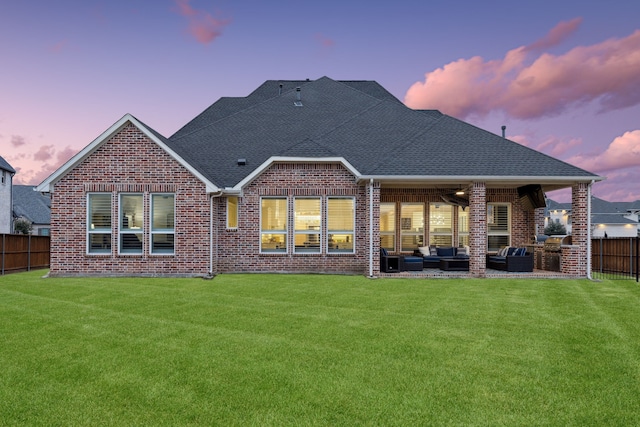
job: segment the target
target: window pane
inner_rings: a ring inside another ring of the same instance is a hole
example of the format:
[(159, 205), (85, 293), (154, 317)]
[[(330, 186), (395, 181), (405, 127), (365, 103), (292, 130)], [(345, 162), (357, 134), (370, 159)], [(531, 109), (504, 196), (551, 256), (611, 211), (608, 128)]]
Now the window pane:
[(153, 233), (152, 236), (152, 253), (167, 253), (171, 254), (174, 253), (174, 234)]
[(354, 248), (353, 244), (354, 240), (354, 227), (355, 201), (351, 198), (328, 198), (328, 216), (327, 220), (328, 226), (328, 243), (327, 251), (330, 253), (349, 253), (353, 252)]
[(264, 252), (286, 252), (286, 234), (272, 234), (266, 233), (261, 235), (261, 250)]
[(508, 205), (495, 205), (489, 204), (487, 207), (487, 215), (488, 231), (509, 231), (509, 212)]
[(296, 233), (294, 239), (294, 248), (295, 252), (305, 252), (320, 253), (320, 236), (319, 232), (321, 228), (321, 202), (320, 198), (296, 198), (294, 202), (294, 228)]
[(111, 230), (111, 194), (89, 194), (89, 207), (90, 229), (93, 230)]
[(424, 205), (421, 203), (403, 203), (401, 206), (401, 231), (408, 231), (418, 233), (422, 233), (424, 229)]
[(395, 203), (381, 203), (380, 208), (380, 231), (395, 232)]
[(261, 227), (262, 231), (273, 230), (280, 230), (285, 231), (287, 226), (287, 199), (274, 199), (267, 198), (262, 199), (261, 210), (261, 219), (262, 225)]
[(142, 229), (143, 221), (143, 199), (142, 195), (121, 195), (121, 229)]
[(320, 208), (320, 198), (308, 199), (295, 198), (294, 217), (295, 231), (308, 230), (320, 230), (321, 221)]
[(88, 251), (90, 253), (111, 253), (111, 242), (112, 236), (111, 231), (112, 227), (111, 208), (111, 193), (104, 193), (102, 194), (89, 194), (88, 197)]
[(354, 231), (354, 200), (351, 199), (328, 198), (328, 231)]
[(391, 252), (395, 252), (395, 235), (385, 234), (381, 234), (380, 237), (381, 243), (381, 247)]
[(111, 253), (111, 233), (93, 233), (89, 235), (89, 253)]
[(492, 251), (493, 252), (497, 251), (506, 246), (509, 246), (509, 236), (488, 236), (488, 251)]
[(227, 228), (238, 228), (238, 197), (231, 196), (227, 198)]
[(419, 247), (423, 246), (423, 238), (422, 234), (418, 235), (409, 235), (403, 234), (401, 240), (401, 251), (407, 252), (411, 252), (415, 250)]
[(174, 227), (174, 195), (152, 195), (152, 230), (172, 230)]
[(453, 206), (441, 203), (430, 203), (429, 220), (429, 227), (430, 233), (452, 233), (452, 222)]

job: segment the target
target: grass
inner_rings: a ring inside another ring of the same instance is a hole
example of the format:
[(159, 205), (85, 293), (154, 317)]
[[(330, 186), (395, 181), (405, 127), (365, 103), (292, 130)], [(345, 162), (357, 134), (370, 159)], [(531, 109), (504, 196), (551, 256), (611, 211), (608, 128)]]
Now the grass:
[(373, 279), (351, 276), (296, 275), (222, 275), (208, 281), (199, 279), (42, 279), (43, 270), (0, 277), (0, 425), (382, 425), (640, 425), (640, 286), (634, 281), (466, 279), (458, 280)]

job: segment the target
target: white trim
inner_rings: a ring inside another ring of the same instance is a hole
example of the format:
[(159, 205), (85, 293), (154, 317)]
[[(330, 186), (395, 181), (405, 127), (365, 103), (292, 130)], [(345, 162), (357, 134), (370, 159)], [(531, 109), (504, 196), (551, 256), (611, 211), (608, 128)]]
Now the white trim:
[(208, 193), (221, 191), (218, 187), (212, 183), (180, 156), (171, 149), (152, 132), (132, 115), (128, 113), (110, 127), (54, 172), (36, 187), (35, 191), (52, 193), (54, 190), (54, 184), (58, 181), (95, 151), (106, 141), (129, 123), (131, 123), (167, 153), (196, 177), (205, 184)]
[(230, 189), (225, 189), (225, 191), (239, 191), (267, 170), (272, 164), (279, 163), (302, 163), (306, 164), (313, 163), (337, 163), (341, 164), (359, 180), (361, 176), (358, 170), (354, 167), (343, 157), (294, 157), (272, 156), (255, 169), (241, 181), (232, 188)]

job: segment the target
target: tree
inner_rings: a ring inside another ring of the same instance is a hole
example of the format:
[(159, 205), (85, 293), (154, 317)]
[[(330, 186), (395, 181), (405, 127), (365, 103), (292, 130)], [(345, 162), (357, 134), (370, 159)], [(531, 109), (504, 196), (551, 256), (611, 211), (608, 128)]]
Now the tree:
[(31, 234), (32, 228), (33, 230), (32, 222), (24, 217), (19, 217), (21, 218), (16, 219), (14, 225), (15, 231), (20, 234)]
[(566, 228), (562, 223), (556, 222), (550, 222), (546, 228), (545, 226), (544, 233), (546, 235), (563, 235), (567, 234), (566, 229)]

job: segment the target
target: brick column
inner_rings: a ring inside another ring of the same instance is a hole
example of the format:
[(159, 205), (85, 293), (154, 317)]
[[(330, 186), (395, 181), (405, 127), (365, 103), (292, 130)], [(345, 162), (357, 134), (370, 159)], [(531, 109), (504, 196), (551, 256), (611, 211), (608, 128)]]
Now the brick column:
[[(380, 271), (380, 192), (380, 182), (374, 182), (373, 185), (367, 183), (367, 194), (366, 198), (367, 202), (367, 234), (369, 234), (369, 221), (371, 217), (373, 221), (372, 225), (373, 235), (368, 237), (372, 239), (370, 247), (372, 247), (372, 274), (374, 277), (379, 275)], [(369, 207), (373, 205), (373, 211), (369, 215)], [(368, 261), (365, 275), (369, 274)]]
[(578, 248), (578, 252), (574, 262), (568, 263), (562, 262), (562, 272), (583, 277), (587, 277), (587, 247), (589, 235), (588, 225), (588, 213), (587, 209), (588, 201), (588, 183), (578, 183), (572, 187), (572, 244)]
[(484, 277), (486, 270), (487, 229), (486, 216), (486, 186), (484, 182), (474, 182), (472, 186), (469, 199), (470, 203), (469, 207), (470, 211), (469, 219), (470, 235), (470, 275), (477, 277)]

